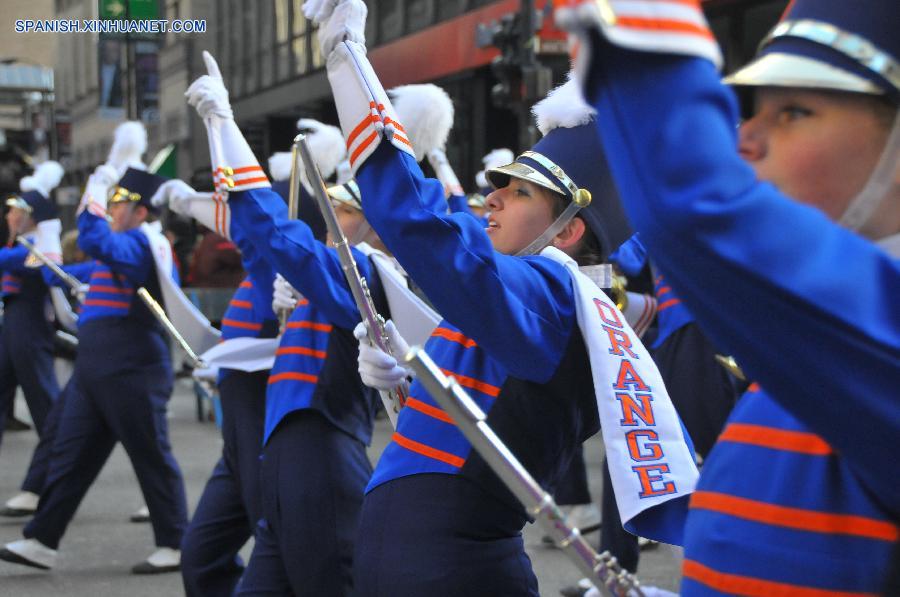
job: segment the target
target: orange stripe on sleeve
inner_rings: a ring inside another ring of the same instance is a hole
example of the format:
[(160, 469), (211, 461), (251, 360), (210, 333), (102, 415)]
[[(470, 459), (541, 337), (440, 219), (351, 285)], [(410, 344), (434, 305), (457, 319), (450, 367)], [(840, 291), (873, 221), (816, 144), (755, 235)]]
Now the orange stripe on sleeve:
[(497, 397), (500, 392), (500, 388), (474, 378), (461, 375), (448, 370), (442, 369), (443, 373), (448, 376), (452, 376), (461, 385), (473, 389), (493, 397)]
[(349, 148), (353, 144), (356, 139), (365, 129), (369, 124), (379, 119), (370, 113), (352, 130), (348, 136), (346, 143)]
[(719, 441), (726, 441), (813, 455), (829, 455), (834, 452), (829, 445), (821, 438), (813, 433), (784, 430), (760, 425), (734, 423), (727, 426), (725, 430), (719, 437)]
[(616, 26), (634, 29), (642, 29), (652, 31), (663, 31), (681, 33), (699, 36), (705, 39), (714, 40), (714, 36), (706, 27), (688, 22), (669, 19), (657, 19), (637, 17), (628, 17), (622, 16), (616, 18)]
[(130, 302), (124, 301), (117, 301), (101, 299), (86, 299), (83, 304), (87, 306), (103, 306), (117, 308), (123, 308), (128, 309), (130, 306)]
[(838, 591), (810, 587), (761, 579), (748, 576), (720, 572), (694, 561), (685, 559), (683, 565), (683, 574), (685, 578), (689, 578), (722, 593), (745, 596), (766, 595), (772, 597), (867, 597), (874, 594), (866, 593)]
[(294, 346), (292, 347), (281, 347), (276, 350), (276, 356), (291, 354), (295, 354), (305, 356), (309, 356), (320, 359), (325, 359), (327, 353), (324, 351), (312, 349), (305, 347)]
[(444, 451), (433, 448), (405, 437), (395, 431), (391, 439), (397, 444), (406, 449), (419, 454), (451, 465), (458, 468), (462, 467), (465, 462), (464, 459)]
[(238, 320), (232, 319), (223, 319), (221, 323), (225, 326), (251, 330), (262, 330), (262, 324), (260, 323), (246, 322)]
[(472, 340), (460, 333), (443, 327), (438, 327), (433, 330), (431, 337), (438, 337), (461, 344), (466, 348), (471, 348), (477, 346), (474, 340)]
[(377, 138), (378, 133), (374, 130), (367, 138), (362, 141), (359, 145), (352, 153), (349, 159), (352, 165), (354, 164), (359, 155)]
[(252, 309), (252, 303), (251, 301), (232, 299), (229, 304), (237, 308), (248, 309)]
[(89, 291), (94, 292), (94, 291), (112, 294), (133, 294), (135, 289), (131, 288), (114, 286), (96, 285), (90, 285)]
[(293, 380), (294, 381), (302, 381), (312, 383), (318, 383), (318, 376), (296, 372), (287, 372), (273, 375), (270, 375), (268, 382), (269, 385), (283, 381)]
[(405, 406), (431, 417), (453, 425), (456, 425), (451, 416), (441, 409), (430, 405), (410, 396), (406, 401)]
[(296, 321), (288, 323), (286, 327), (289, 329), (313, 329), (314, 331), (331, 332), (333, 328), (333, 326), (329, 324), (324, 324), (312, 321)]
[(674, 306), (681, 303), (680, 299), (670, 299), (659, 304), (657, 308), (657, 312), (660, 312), (664, 310)]
[(893, 542), (900, 537), (897, 526), (891, 522), (855, 515), (826, 513), (812, 510), (777, 505), (755, 500), (733, 496), (717, 492), (695, 491), (690, 500), (690, 508), (708, 510), (722, 513), (746, 520), (805, 531), (832, 534), (848, 535)]

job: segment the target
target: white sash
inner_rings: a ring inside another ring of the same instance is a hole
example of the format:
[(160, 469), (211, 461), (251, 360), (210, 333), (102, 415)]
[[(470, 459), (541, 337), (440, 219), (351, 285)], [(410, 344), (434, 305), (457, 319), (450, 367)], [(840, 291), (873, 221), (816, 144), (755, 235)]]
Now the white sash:
[(274, 364), (276, 351), (281, 338), (265, 338), (239, 337), (227, 340), (218, 344), (201, 355), (201, 359), (207, 366), (207, 372), (202, 374), (195, 372), (195, 377), (215, 377), (220, 369), (230, 369), (248, 372), (253, 372), (271, 369)]
[(693, 492), (699, 475), (688, 437), (672, 404), (657, 368), (638, 336), (615, 305), (596, 284), (580, 272), (575, 261), (557, 249), (548, 246), (540, 254), (565, 266), (571, 275), (576, 298), (578, 324), (588, 350), (603, 438), (613, 487), (623, 526), (631, 533), (672, 544), (681, 544), (689, 494)]
[(185, 295), (172, 278), (173, 261), (171, 247), (168, 240), (152, 225), (145, 223), (139, 227), (148, 239), (155, 262), (157, 275), (167, 316), (195, 353), (200, 354), (219, 343), (221, 334)]

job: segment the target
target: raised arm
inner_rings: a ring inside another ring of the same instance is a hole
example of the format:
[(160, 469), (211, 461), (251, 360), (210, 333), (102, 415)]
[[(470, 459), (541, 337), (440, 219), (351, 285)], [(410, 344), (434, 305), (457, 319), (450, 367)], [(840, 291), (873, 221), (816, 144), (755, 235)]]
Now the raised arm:
[(681, 48), (682, 55), (629, 50), (609, 42), (616, 34), (604, 29), (605, 38), (595, 31), (585, 93), (598, 111), (598, 128), (627, 213), (660, 270), (717, 346), (734, 355), (745, 371), (792, 413), (812, 427), (849, 460), (870, 486), (895, 504), (900, 500), (900, 477), (883, 473), (894, 466), (886, 443), (900, 435), (900, 308), (900, 265), (873, 244), (827, 220), (821, 212), (788, 199), (767, 183), (761, 183), (737, 152), (736, 126), (738, 115), (731, 92), (722, 86), (713, 63)]
[[(315, 239), (308, 225), (304, 221), (288, 219), (287, 208), (281, 197), (269, 188), (262, 188), (230, 194), (229, 205), (232, 216), (232, 237), (252, 244), (255, 251), (312, 303), (334, 324), (351, 330), (359, 321), (360, 317), (335, 250)], [(368, 260), (356, 251), (356, 262), (361, 275), (368, 277), (370, 273)]]
[[(467, 214), (449, 214), (429, 208), (437, 203), (435, 196), (443, 198), (443, 187), (437, 180), (425, 179), (413, 157), (384, 142), (359, 170), (357, 176), (367, 217), (386, 245), (443, 316), (486, 349), (516, 376), (540, 382), (551, 378), (574, 325), (574, 303), (569, 276), (561, 267), (541, 257), (519, 258), (496, 253), (481, 223)], [(490, 304), (490, 308), (475, 308)]]
[(135, 286), (144, 284), (152, 272), (154, 266), (149, 242), (144, 234), (139, 230), (135, 229), (123, 232), (113, 232), (105, 218), (95, 215), (86, 209), (78, 217), (78, 227), (79, 231), (78, 244), (81, 249), (92, 258), (102, 261), (115, 271), (125, 275)]

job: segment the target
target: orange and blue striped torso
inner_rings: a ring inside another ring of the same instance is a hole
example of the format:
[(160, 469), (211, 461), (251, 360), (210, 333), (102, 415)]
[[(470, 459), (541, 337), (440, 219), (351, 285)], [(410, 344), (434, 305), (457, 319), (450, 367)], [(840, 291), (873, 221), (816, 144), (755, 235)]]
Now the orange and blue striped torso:
[(110, 317), (124, 318), (128, 316), (134, 300), (136, 289), (133, 283), (124, 275), (113, 272), (105, 263), (95, 260), (89, 281), (89, 289), (81, 306), (78, 325), (80, 327), (92, 320)]
[[(419, 473), (458, 473), (470, 455), (473, 448), (446, 412), (442, 410), (417, 379), (411, 386), (407, 403), (399, 414), (397, 428), (390, 443), (384, 451), (367, 489), (368, 492), (381, 484), (393, 479)], [(502, 386), (507, 378), (507, 372), (497, 361), (488, 357), (484, 350), (446, 321), (441, 321), (424, 347), (429, 355), (445, 373), (454, 377), (484, 412), (488, 413), (496, 403)]]
[(274, 315), (268, 305), (260, 305), (254, 298), (254, 280), (252, 276), (247, 276), (241, 283), (230, 301), (221, 321), (222, 341), (242, 337), (262, 337), (266, 320), (273, 319)]
[(738, 403), (726, 427), (707, 460), (696, 492), (692, 497), (686, 535), (683, 595), (712, 595), (727, 594), (828, 596), (878, 594), (898, 533), (897, 521), (859, 481), (848, 465), (821, 437), (817, 436), (754, 384)]
[(275, 361), (269, 377), (266, 399), (266, 419), (264, 437), (265, 442), (283, 418), (293, 411), (310, 407), (313, 403), (314, 394), (326, 359), (330, 333), (334, 327), (305, 299), (301, 299), (289, 318), (276, 353)]

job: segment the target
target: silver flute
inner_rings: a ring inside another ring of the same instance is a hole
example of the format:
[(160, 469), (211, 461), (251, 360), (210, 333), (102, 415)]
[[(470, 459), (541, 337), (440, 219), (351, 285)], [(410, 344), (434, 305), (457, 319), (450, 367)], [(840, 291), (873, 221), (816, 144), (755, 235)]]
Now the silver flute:
[(45, 255), (23, 236), (17, 236), (17, 242), (24, 247), (37, 259), (48, 268), (68, 286), (74, 291), (77, 292), (81, 286), (81, 282), (77, 278), (66, 272), (56, 263)]
[[(338, 223), (334, 208), (328, 196), (324, 182), (313, 159), (313, 156), (304, 135), (298, 135), (296, 141), (307, 173), (307, 177), (313, 189), (313, 195), (325, 221), (327, 230), (331, 236), (354, 300), (367, 329), (369, 339), (373, 346), (390, 355), (393, 355), (388, 335), (385, 330), (385, 321), (375, 308), (366, 280), (360, 275), (348, 241)], [(385, 408), (396, 414), (405, 404), (408, 393), (407, 383), (381, 394)]]
[(587, 542), (577, 528), (570, 526), (554, 500), (535, 480), (487, 423), (485, 413), (452, 377), (447, 377), (421, 347), (411, 347), (404, 360), (415, 371), (417, 378), (445, 412), (449, 414), (467, 439), (508, 488), (523, 505), (528, 513), (539, 522), (545, 531), (604, 595), (615, 597), (644, 597), (640, 584), (634, 576), (621, 568), (616, 559), (608, 551), (598, 554)]
[[(298, 135), (294, 140), (291, 149), (291, 165), (289, 185), (288, 212), (288, 219), (297, 221), (299, 212), (299, 200), (300, 196), (299, 187), (301, 183), (299, 172), (299, 140), (302, 135)], [(283, 334), (286, 329), (288, 321), (291, 314), (291, 309), (279, 309), (278, 315), (279, 325), (279, 332)]]
[(191, 347), (187, 341), (180, 333), (166, 314), (162, 306), (151, 295), (145, 287), (140, 287), (137, 291), (138, 295), (148, 308), (169, 334), (179, 345), (191, 361), (194, 368), (201, 369), (206, 368), (205, 364)]

